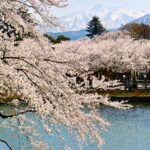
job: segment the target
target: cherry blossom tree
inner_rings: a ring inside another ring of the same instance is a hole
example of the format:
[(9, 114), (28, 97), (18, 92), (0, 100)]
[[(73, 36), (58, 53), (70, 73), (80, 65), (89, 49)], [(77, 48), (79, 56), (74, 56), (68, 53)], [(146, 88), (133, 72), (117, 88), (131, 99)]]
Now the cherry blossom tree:
[[(0, 65), (0, 98), (2, 103), (7, 103), (7, 105), (11, 105), (15, 111), (15, 114), (6, 116), (1, 112), (0, 115), (4, 118), (12, 118), (12, 124), (20, 129), (20, 134), (24, 134), (32, 145), (34, 148), (39, 149), (44, 148), (44, 143), (37, 140), (35, 143), (33, 136), (37, 136), (34, 127), (34, 122), (30, 119), (30, 126), (26, 125), (27, 119), (24, 114), (28, 112), (34, 113), (37, 117), (47, 121), (46, 125), (43, 120), (43, 128), (49, 133), (52, 126), (58, 124), (64, 125), (69, 132), (75, 130), (75, 136), (80, 141), (85, 141), (87, 135), (96, 142), (99, 148), (101, 148), (103, 141), (99, 133), (99, 127), (105, 130), (107, 125), (110, 125), (106, 120), (102, 119), (97, 111), (96, 106), (102, 103), (106, 105), (118, 108), (125, 109), (130, 107), (130, 105), (117, 102), (111, 102), (107, 96), (104, 97), (96, 94), (79, 93), (72, 89), (69, 84), (70, 80), (65, 74), (69, 71), (75, 73), (86, 71), (90, 67), (89, 63), (91, 62), (91, 57), (84, 57), (83, 52), (79, 52), (75, 50), (91, 50), (89, 45), (91, 42), (96, 43), (96, 39), (92, 40), (83, 41), (79, 41), (75, 43), (69, 42), (73, 47), (68, 47), (66, 42), (64, 45), (54, 46), (41, 34), (34, 29), (40, 16), (40, 20), (50, 25), (54, 26), (53, 17), (50, 13), (50, 7), (62, 7), (66, 5), (65, 1), (57, 0), (1, 0), (0, 3)], [(109, 40), (104, 42), (101, 46), (110, 49), (113, 47), (113, 43), (110, 45)], [(108, 83), (100, 80), (98, 85), (105, 89), (108, 87)], [(89, 109), (89, 113), (84, 112), (83, 109), (85, 106)], [(28, 107), (21, 107), (21, 103), (26, 103)], [(38, 15), (37, 19), (33, 19), (34, 15)], [(28, 9), (33, 13), (28, 14)], [(29, 136), (29, 132), (34, 134)], [(86, 55), (90, 56), (89, 51)], [(5, 125), (7, 124), (1, 124), (1, 126)], [(82, 42), (84, 47), (81, 44)], [(87, 44), (87, 46), (83, 44)]]
[(139, 39), (141, 40), (136, 40), (132, 38), (125, 33), (120, 31), (116, 32), (109, 32), (104, 34), (100, 36), (96, 36), (92, 39), (83, 39), (79, 41), (71, 42), (65, 42), (61, 44), (57, 45), (57, 49), (63, 53), (73, 53), (74, 55), (74, 59), (78, 59), (79, 60), (77, 66), (84, 66), (85, 70), (98, 70), (102, 68), (110, 69), (110, 70), (118, 72), (125, 72), (129, 70), (141, 70), (145, 68), (145, 66), (149, 67), (149, 51), (150, 47), (149, 40)]

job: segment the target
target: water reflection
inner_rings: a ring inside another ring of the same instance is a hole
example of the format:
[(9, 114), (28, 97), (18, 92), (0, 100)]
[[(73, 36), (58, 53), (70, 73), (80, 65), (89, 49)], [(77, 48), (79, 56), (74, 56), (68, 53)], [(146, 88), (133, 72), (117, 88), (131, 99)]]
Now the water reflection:
[(2, 142), (0, 142), (0, 150), (10, 150), (8, 146)]
[[(126, 110), (120, 110), (103, 106), (99, 110), (100, 115), (111, 123), (111, 125), (108, 129), (108, 132), (101, 132), (102, 136), (105, 141), (105, 143), (102, 150), (149, 150), (150, 144), (149, 140), (150, 134), (150, 105), (148, 104), (136, 104), (132, 109)], [(11, 121), (11, 119), (7, 119), (10, 123), (10, 129), (6, 128), (0, 128), (0, 138), (5, 140), (12, 145), (13, 149), (18, 150), (22, 149), (22, 145), (25, 143), (27, 144), (26, 138), (17, 135), (13, 136), (17, 131), (17, 126), (13, 125), (14, 122)], [(63, 150), (64, 144), (64, 143), (59, 142), (60, 138), (58, 134), (54, 131), (53, 132), (53, 136), (48, 136), (41, 127), (37, 118), (36, 120), (32, 114), (28, 114), (27, 117), (29, 117), (34, 118), (34, 119), (37, 123), (37, 127), (43, 140), (50, 146), (54, 145), (54, 149), (57, 150)], [(74, 136), (69, 134), (62, 126), (59, 126), (61, 134), (62, 134), (65, 139), (66, 143), (69, 143), (69, 145), (73, 150), (77, 150), (79, 149), (77, 141), (76, 141)], [(86, 150), (98, 150), (97, 146), (93, 143), (90, 141), (88, 141), (87, 145), (83, 145), (83, 149)], [(8, 148), (1, 145), (0, 146), (0, 150), (8, 150)], [(5, 120), (1, 118), (0, 118), (1, 123)], [(30, 149), (30, 146), (27, 148)]]

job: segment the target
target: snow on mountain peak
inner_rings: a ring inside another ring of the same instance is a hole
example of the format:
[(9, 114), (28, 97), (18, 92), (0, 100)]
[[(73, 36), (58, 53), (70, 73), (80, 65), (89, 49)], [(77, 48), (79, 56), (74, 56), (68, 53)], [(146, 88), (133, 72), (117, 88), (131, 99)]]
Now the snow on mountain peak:
[(66, 31), (75, 31), (79, 30), (84, 29), (87, 27), (87, 23), (91, 20), (93, 16), (98, 16), (103, 25), (108, 29), (115, 29), (120, 27), (120, 26), (132, 21), (138, 18), (143, 16), (150, 12), (144, 11), (134, 11), (123, 8), (106, 8), (101, 5), (98, 5), (96, 6), (90, 10), (85, 12), (78, 12), (64, 16), (65, 17), (60, 18), (60, 23), (65, 27)]

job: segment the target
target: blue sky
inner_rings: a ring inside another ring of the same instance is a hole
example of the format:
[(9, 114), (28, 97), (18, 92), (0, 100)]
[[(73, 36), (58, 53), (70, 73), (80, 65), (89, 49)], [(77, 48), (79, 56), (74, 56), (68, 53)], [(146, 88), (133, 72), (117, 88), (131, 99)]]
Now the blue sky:
[(105, 7), (122, 7), (127, 8), (133, 10), (150, 10), (150, 0), (70, 0), (68, 1), (69, 5), (68, 6), (62, 9), (58, 9), (53, 11), (53, 13), (59, 17), (60, 16), (61, 16), (74, 12), (88, 10), (92, 8), (97, 5), (103, 5)]

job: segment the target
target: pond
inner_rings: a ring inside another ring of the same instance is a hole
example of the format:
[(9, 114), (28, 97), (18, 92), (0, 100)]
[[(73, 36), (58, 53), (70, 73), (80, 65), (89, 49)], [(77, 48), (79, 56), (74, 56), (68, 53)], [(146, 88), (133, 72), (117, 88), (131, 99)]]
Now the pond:
[[(120, 110), (112, 108), (104, 107), (100, 108), (99, 111), (100, 114), (111, 123), (111, 126), (109, 127), (107, 132), (102, 132), (102, 136), (105, 141), (105, 143), (102, 148), (102, 150), (149, 150), (150, 148), (150, 107), (149, 105), (139, 106), (141, 105), (137, 105), (132, 108), (133, 109), (127, 110)], [(12, 146), (14, 150), (21, 150), (23, 149), (22, 145), (27, 142), (25, 138), (17, 135), (17, 128), (16, 128), (11, 124), (11, 120), (9, 119), (11, 130), (9, 129), (0, 128), (0, 138), (5, 140)], [(55, 131), (52, 136), (48, 136), (41, 130), (43, 129), (39, 129), (41, 133), (41, 137), (42, 137), (44, 141), (48, 143), (48, 145), (53, 145), (55, 150), (63, 150), (64, 145), (65, 144), (57, 141), (59, 141), (59, 137)], [(70, 143), (68, 145), (74, 150), (78, 150), (79, 148), (77, 143), (74, 137), (70, 135), (67, 132), (63, 127), (60, 127), (61, 133), (65, 139), (66, 143)], [(83, 145), (83, 150), (98, 150), (97, 146), (89, 141), (87, 145)], [(0, 150), (8, 150), (8, 148), (4, 143), (0, 143)], [(0, 118), (0, 120), (2, 123), (4, 119)], [(31, 116), (31, 113), (27, 115)], [(40, 128), (40, 125), (38, 125), (38, 128)], [(37, 121), (36, 118), (35, 121)]]

